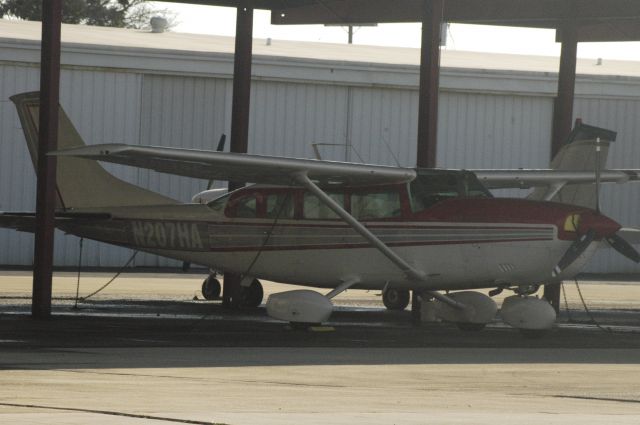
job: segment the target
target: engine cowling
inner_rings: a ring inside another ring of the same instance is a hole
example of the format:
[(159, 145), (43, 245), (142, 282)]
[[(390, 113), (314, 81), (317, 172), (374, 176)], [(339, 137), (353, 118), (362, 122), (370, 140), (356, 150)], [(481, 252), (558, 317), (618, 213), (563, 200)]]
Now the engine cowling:
[(514, 295), (504, 299), (500, 312), (500, 314), (505, 323), (515, 328), (529, 330), (543, 330), (550, 329), (554, 324), (556, 320), (556, 313), (552, 306), (545, 300), (534, 297)]
[(332, 313), (333, 305), (329, 299), (320, 293), (310, 290), (294, 290), (270, 295), (267, 301), (266, 306), (267, 312), (270, 317), (280, 320), (298, 323), (321, 323), (326, 321)]
[(497, 311), (497, 306), (494, 300), (488, 296), (479, 292), (471, 291), (462, 291), (449, 294), (448, 296), (458, 302), (464, 305), (465, 309), (459, 309), (451, 306), (440, 301), (435, 301), (437, 307), (436, 312), (436, 316), (446, 321), (461, 323), (485, 324), (491, 322), (495, 316)]

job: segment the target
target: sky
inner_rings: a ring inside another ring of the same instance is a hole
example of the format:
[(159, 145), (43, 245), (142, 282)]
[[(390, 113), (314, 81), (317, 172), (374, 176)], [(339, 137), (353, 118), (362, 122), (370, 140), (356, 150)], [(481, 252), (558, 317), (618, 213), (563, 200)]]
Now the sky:
[[(550, 56), (560, 56), (560, 44), (555, 42), (555, 31), (531, 28), (512, 28), (457, 24), (449, 25), (445, 49)], [(235, 8), (191, 5), (153, 1), (152, 5), (157, 9), (166, 9), (175, 14), (177, 24), (171, 31), (233, 36), (235, 32)], [(254, 12), (254, 38), (264, 38), (341, 43), (347, 43), (347, 29), (342, 27), (326, 27), (319, 25), (305, 25), (287, 26), (270, 24), (270, 12), (258, 10)], [(354, 44), (360, 44), (407, 47), (420, 47), (420, 24), (381, 24), (375, 27), (356, 27), (354, 34)], [(640, 61), (640, 42), (628, 42), (624, 43), (580, 43), (578, 47), (578, 57), (587, 58), (618, 59)]]

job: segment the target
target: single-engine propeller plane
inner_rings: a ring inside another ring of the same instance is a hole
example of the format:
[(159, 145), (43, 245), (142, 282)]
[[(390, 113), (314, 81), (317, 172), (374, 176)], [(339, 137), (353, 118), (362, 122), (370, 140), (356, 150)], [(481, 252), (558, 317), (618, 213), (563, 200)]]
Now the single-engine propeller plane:
[[(59, 150), (53, 154), (58, 157), (56, 226), (67, 233), (208, 266), (212, 269), (242, 274), (247, 304), (260, 305), (263, 291), (257, 278), (330, 290), (326, 295), (310, 290), (295, 290), (272, 295), (265, 306), (270, 317), (297, 323), (322, 323), (330, 317), (333, 297), (347, 289), (382, 289), (385, 305), (393, 310), (407, 307), (410, 289), (419, 292), (438, 318), (458, 323), (461, 328), (481, 328), (493, 319), (498, 308), (492, 298), (473, 289), (515, 290), (502, 306), (501, 316), (509, 325), (529, 331), (552, 327), (556, 313), (546, 300), (531, 296), (540, 285), (574, 276), (604, 241), (631, 260), (640, 262), (640, 255), (627, 240), (638, 240), (636, 231), (622, 227), (595, 208), (599, 183), (639, 181), (640, 170), (601, 170), (615, 132), (584, 125), (577, 127), (549, 170), (475, 170), (419, 169), (120, 144), (85, 145), (64, 111), (60, 110)], [(224, 194), (205, 204), (184, 204), (121, 180), (105, 171), (97, 160), (209, 180), (229, 180), (256, 184)], [(26, 93), (13, 96), (32, 158), (36, 158), (38, 111), (38, 93)], [(3, 213), (0, 226), (33, 232), (33, 213)], [(527, 199), (494, 198), (488, 188), (536, 188)]]

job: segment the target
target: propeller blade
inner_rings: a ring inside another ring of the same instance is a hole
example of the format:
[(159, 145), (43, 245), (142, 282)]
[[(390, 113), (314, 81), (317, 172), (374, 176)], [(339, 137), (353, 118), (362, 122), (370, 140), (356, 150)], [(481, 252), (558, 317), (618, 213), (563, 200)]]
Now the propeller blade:
[[(224, 148), (226, 140), (226, 134), (222, 133), (220, 138), (216, 149), (217, 152), (221, 152), (224, 151)], [(215, 180), (209, 180), (207, 186), (207, 190), (211, 189), (213, 185), (214, 181)]]
[(225, 143), (226, 139), (226, 134), (223, 133), (220, 138), (217, 146), (216, 151), (221, 152), (224, 150)]
[(640, 263), (640, 253), (630, 244), (623, 238), (617, 234), (613, 234), (613, 235), (606, 237), (606, 239), (610, 246), (623, 255), (636, 263)]
[(574, 241), (572, 245), (568, 249), (555, 267), (552, 272), (552, 276), (555, 277), (572, 264), (588, 247), (595, 238), (597, 233), (591, 229)]

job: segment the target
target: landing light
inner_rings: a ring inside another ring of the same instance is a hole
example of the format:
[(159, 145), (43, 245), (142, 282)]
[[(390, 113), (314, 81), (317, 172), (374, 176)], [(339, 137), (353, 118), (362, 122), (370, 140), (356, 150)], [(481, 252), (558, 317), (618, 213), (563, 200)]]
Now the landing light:
[(571, 232), (576, 232), (579, 225), (580, 221), (581, 218), (579, 214), (570, 214), (572, 215), (568, 215), (565, 221), (564, 226), (564, 231)]

